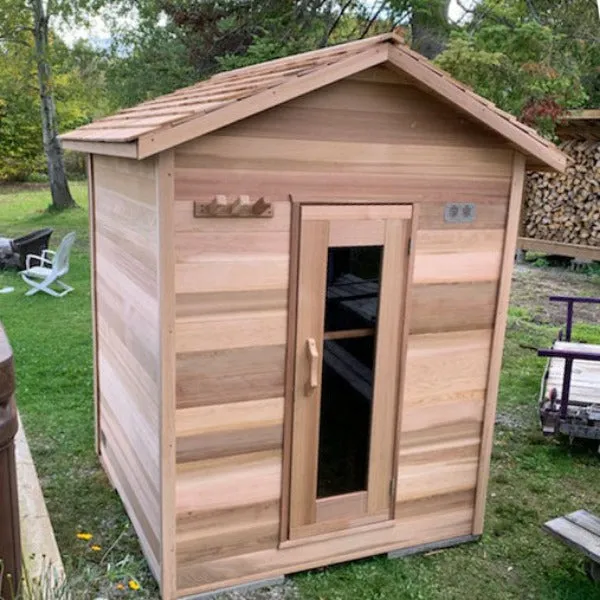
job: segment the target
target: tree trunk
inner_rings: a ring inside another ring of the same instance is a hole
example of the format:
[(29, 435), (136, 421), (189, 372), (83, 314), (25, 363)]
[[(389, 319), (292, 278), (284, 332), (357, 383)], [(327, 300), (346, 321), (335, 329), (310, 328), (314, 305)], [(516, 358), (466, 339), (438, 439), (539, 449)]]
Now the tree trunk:
[(56, 124), (56, 112), (51, 87), (51, 80), (50, 66), (48, 58), (48, 23), (49, 15), (45, 13), (42, 0), (31, 0), (34, 20), (35, 58), (37, 67), (44, 150), (46, 154), (53, 209), (60, 210), (77, 206), (70, 191), (65, 171), (63, 155)]
[(434, 58), (444, 50), (448, 36), (448, 12), (450, 0), (433, 0), (428, 3), (427, 8), (413, 10), (413, 15), (411, 20), (412, 48), (426, 57), (430, 59)]

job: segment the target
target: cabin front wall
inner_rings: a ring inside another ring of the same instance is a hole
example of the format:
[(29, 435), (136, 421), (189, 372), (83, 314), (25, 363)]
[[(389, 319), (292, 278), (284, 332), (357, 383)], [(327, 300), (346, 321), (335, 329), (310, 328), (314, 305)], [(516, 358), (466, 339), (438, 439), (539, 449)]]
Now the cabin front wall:
[(161, 543), (160, 424), (160, 395), (158, 259), (158, 231), (155, 159), (140, 161), (94, 155), (91, 160), (91, 200), (96, 353), (98, 449), (102, 463), (122, 499), (136, 530), (153, 573), (160, 580)]
[[(486, 391), (504, 247), (514, 152), (499, 139), (384, 68), (376, 68), (312, 93), (175, 149), (175, 209), (176, 489), (175, 493), (177, 589), (180, 596), (391, 550), (473, 534)], [(409, 332), (404, 392), (401, 407), (394, 523), (388, 527), (280, 546), (281, 517), (287, 509), (284, 450), (284, 417), (289, 418), (290, 399), (285, 400), (285, 374), (290, 272), (293, 203), (312, 202), (396, 202), (413, 204), (419, 216), (415, 239), (413, 279), (408, 304)], [(193, 218), (193, 201), (211, 201), (215, 195), (264, 197), (273, 203), (274, 218)], [(475, 202), (475, 222), (456, 226), (444, 222), (444, 205), (449, 202)]]

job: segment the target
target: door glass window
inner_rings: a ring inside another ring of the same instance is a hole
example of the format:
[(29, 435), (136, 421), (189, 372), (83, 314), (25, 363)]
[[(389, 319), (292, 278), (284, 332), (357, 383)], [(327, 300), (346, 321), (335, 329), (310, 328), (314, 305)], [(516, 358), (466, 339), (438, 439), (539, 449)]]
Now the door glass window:
[(364, 490), (367, 486), (373, 394), (377, 321), (380, 289), (380, 281), (383, 246), (329, 248), (328, 256), (320, 419), (317, 497), (322, 498)]

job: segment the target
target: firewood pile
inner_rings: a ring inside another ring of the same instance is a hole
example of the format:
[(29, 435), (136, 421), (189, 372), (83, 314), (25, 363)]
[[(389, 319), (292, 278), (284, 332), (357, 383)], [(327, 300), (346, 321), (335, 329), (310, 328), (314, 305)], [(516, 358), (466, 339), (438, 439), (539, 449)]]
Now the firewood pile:
[(571, 140), (560, 144), (561, 149), (573, 159), (570, 163), (565, 174), (534, 172), (528, 173), (525, 196), (523, 235), (528, 238), (564, 243), (600, 247), (600, 142), (596, 140), (585, 141)]

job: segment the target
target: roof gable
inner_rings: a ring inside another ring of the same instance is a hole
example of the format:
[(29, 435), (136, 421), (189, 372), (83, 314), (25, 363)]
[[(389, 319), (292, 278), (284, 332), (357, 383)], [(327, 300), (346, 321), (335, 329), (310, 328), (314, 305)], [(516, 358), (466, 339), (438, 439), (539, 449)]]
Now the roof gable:
[(112, 154), (142, 159), (211, 132), (377, 65), (384, 65), (414, 79), (415, 85), (440, 98), (506, 139), (529, 157), (532, 167), (546, 166), (563, 171), (568, 158), (551, 143), (531, 129), (435, 67), (427, 59), (407, 48), (400, 38), (393, 34), (384, 35), (331, 47), (218, 74), (205, 81), (129, 108), (61, 136), (65, 147), (93, 153)]

